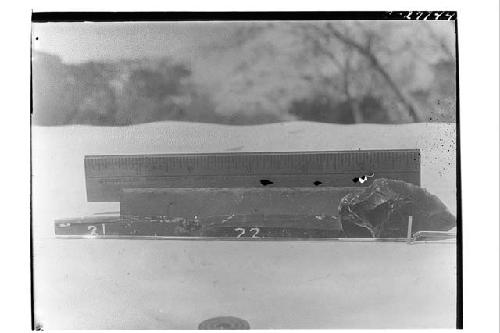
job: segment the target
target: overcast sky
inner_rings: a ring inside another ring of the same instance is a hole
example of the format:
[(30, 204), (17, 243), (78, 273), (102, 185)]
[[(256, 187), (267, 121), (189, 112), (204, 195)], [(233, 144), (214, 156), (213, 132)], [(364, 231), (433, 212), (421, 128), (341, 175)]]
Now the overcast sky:
[[(195, 60), (203, 60), (205, 53), (215, 43), (224, 44), (224, 40), (231, 39), (236, 28), (246, 25), (260, 25), (264, 22), (216, 22), (212, 21), (208, 22), (119, 22), (115, 23), (89, 22), (54, 23), (32, 23), (32, 44), (34, 50), (47, 52), (60, 56), (65, 63), (78, 63), (88, 61), (99, 61), (170, 56), (188, 62)], [(435, 29), (449, 29), (450, 22), (442, 21), (437, 21), (432, 23)], [(416, 26), (426, 22), (420, 21), (411, 21), (407, 26)], [(388, 21), (395, 24), (399, 21)]]
[(77, 63), (92, 60), (111, 60), (166, 56), (171, 56), (176, 58), (195, 57), (200, 56), (200, 49), (207, 45), (225, 38), (233, 29), (235, 23), (231, 24), (214, 22), (210, 24), (194, 22), (131, 22), (107, 23), (84, 22), (80, 23), (33, 23), (33, 49), (50, 53), (60, 56), (66, 63)]

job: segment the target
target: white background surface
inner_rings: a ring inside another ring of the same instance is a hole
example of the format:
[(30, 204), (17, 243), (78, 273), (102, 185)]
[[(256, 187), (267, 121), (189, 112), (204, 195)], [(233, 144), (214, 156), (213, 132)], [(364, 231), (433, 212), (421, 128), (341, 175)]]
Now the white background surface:
[(254, 329), (285, 328), (449, 328), (455, 326), (455, 244), (421, 244), (338, 242), (333, 241), (281, 242), (166, 241), (64, 240), (54, 238), (53, 220), (119, 210), (119, 203), (87, 203), (83, 163), (85, 154), (146, 154), (244, 151), (249, 152), (388, 149), (421, 149), (421, 185), (444, 202), (454, 214), (456, 207), (455, 170), (455, 125), (442, 123), (393, 125), (373, 124), (340, 125), (305, 122), (292, 122), (250, 126), (237, 126), (166, 121), (125, 127), (91, 127), (87, 126), (33, 127), (33, 229), (35, 289), (35, 312), (39, 323), (45, 328), (125, 329), (129, 328), (184, 329), (195, 328), (202, 320), (223, 315), (234, 315), (246, 319)]
[(391, 242), (293, 241), (93, 240), (83, 239), (38, 239), (35, 254), (35, 303), (38, 322), (46, 329), (195, 329), (205, 319), (228, 315), (246, 319), (252, 329), (403, 328), (454, 328), (455, 321), (455, 244), (431, 243), (411, 245)]
[(498, 304), (498, 140), (498, 98), (499, 94), (498, 77), (498, 1), (436, 1), (428, 0), (403, 3), (395, 1), (365, 1), (332, 3), (317, 1), (281, 1), (273, 5), (266, 1), (239, 2), (229, 1), (191, 2), (187, 1), (164, 4), (159, 2), (155, 5), (133, 1), (90, 1), (69, 3), (65, 1), (17, 2), (4, 5), (5, 18), (2, 22), (2, 63), (5, 69), (1, 90), (8, 93), (1, 98), (5, 123), (2, 133), (2, 154), (13, 158), (11, 163), (2, 165), (1, 173), (4, 177), (1, 201), (4, 208), (5, 236), (1, 241), (2, 264), (2, 301), (0, 311), (3, 315), (2, 328), (11, 331), (29, 331), (29, 268), (28, 219), (29, 187), (27, 175), (29, 171), (29, 124), (28, 120), (29, 98), (29, 10), (33, 8), (45, 10), (247, 10), (398, 10), (405, 8), (458, 10), (460, 59), (460, 107), (463, 171), (464, 255), (464, 331), (477, 332), (498, 332), (499, 309)]

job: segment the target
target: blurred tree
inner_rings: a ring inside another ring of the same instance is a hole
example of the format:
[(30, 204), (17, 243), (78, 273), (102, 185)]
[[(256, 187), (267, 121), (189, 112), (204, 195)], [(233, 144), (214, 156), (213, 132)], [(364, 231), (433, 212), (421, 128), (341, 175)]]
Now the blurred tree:
[(76, 104), (72, 103), (76, 99), (77, 91), (74, 81), (67, 66), (62, 63), (59, 57), (43, 53), (34, 52), (32, 55), (32, 85), (33, 89), (32, 93), (33, 103), (33, 121), (38, 124), (45, 125), (58, 125), (67, 124), (76, 110)]
[(456, 91), (454, 41), (454, 27), (452, 22), (404, 21), (293, 21), (287, 22), (229, 22), (219, 41), (207, 43), (189, 63), (166, 58), (100, 63), (65, 64), (57, 57), (37, 52), (33, 56), (33, 88), (34, 122), (43, 125), (60, 125), (74, 123), (101, 125), (124, 125), (163, 120), (203, 121), (236, 124), (252, 124), (299, 119), (338, 123), (397, 123), (419, 121), (455, 121), (456, 107)]
[[(186, 111), (199, 95), (189, 83), (190, 72), (184, 65), (176, 63), (169, 59), (134, 61), (123, 61), (107, 63), (90, 62), (70, 65), (62, 63), (59, 57), (39, 52), (34, 52), (32, 65), (33, 71), (33, 120), (35, 124), (46, 125), (84, 124), (113, 126), (118, 125), (126, 125), (170, 119), (184, 120)], [(194, 121), (199, 119), (191, 111), (190, 116)]]
[(185, 89), (183, 80), (191, 75), (189, 70), (182, 65), (169, 63), (165, 59), (153, 65), (149, 64), (135, 63), (128, 64), (131, 68), (123, 68), (119, 71), (126, 73), (122, 78), (122, 82), (118, 93), (119, 99), (117, 104), (116, 123), (120, 125), (127, 125), (146, 122), (150, 122), (162, 120), (183, 118), (183, 114), (182, 105), (177, 105), (174, 97), (189, 94)]
[[(233, 37), (224, 39), (221, 46), (208, 50), (204, 66), (198, 76), (206, 81), (206, 85), (218, 88), (212, 92), (218, 114), (242, 113), (247, 114), (275, 114), (286, 120), (288, 114), (302, 119), (337, 122), (379, 122), (454, 121), (455, 111), (451, 107), (455, 102), (454, 84), (454, 69), (453, 48), (454, 28), (451, 22), (339, 21), (265, 22), (265, 29), (257, 29), (258, 23), (253, 23), (251, 33), (245, 34), (250, 28), (247, 24), (237, 25)], [(436, 66), (443, 61), (450, 65), (441, 72)], [(444, 91), (447, 85), (448, 89), (445, 95), (437, 96), (437, 91)], [(338, 115), (325, 115), (329, 111)], [(216, 68), (210, 71), (204, 68)]]
[(91, 62), (81, 64), (68, 66), (71, 72), (72, 79), (75, 84), (75, 94), (73, 103), (76, 107), (70, 119), (68, 119), (68, 123), (100, 125), (113, 125), (115, 120), (116, 106), (115, 94), (109, 83), (110, 80), (116, 73), (115, 69), (108, 64)]
[[(453, 53), (446, 42), (446, 38), (437, 34), (431, 25), (424, 21), (420, 26), (413, 25), (411, 33), (420, 37), (415, 43), (408, 32), (399, 36), (401, 40), (395, 40), (394, 35), (407, 26), (384, 22), (374, 23), (369, 23), (353, 21), (346, 22), (336, 21), (337, 22), (312, 23), (294, 26), (296, 33), (301, 34), (311, 50), (311, 54), (316, 57), (329, 59), (335, 68), (335, 80), (340, 81), (343, 88), (343, 98), (349, 106), (353, 115), (354, 122), (364, 122), (364, 113), (360, 108), (361, 99), (367, 105), (370, 101), (379, 103), (373, 104), (374, 111), (389, 112), (398, 112), (399, 108), (388, 108), (380, 107), (384, 100), (395, 100), (406, 112), (410, 121), (421, 121), (433, 119), (426, 119), (418, 103), (414, 100), (411, 81), (416, 71), (424, 66), (431, 67), (432, 73), (447, 81), (444, 85), (455, 87), (455, 81), (444, 73), (455, 67)], [(427, 59), (420, 54), (423, 49), (422, 44), (432, 49), (433, 58), (440, 54), (446, 58), (450, 67), (439, 74), (432, 59)], [(389, 120), (396, 121), (404, 119), (406, 115), (391, 114), (387, 116), (375, 117), (383, 121)], [(393, 73), (399, 69), (409, 68), (404, 78)], [(449, 89), (447, 95), (454, 101), (454, 89)], [(423, 90), (427, 91), (437, 89), (431, 83)], [(405, 54), (409, 49), (413, 56), (406, 57)], [(421, 35), (429, 36), (424, 43)], [(448, 38), (453, 35), (448, 32), (443, 33)]]

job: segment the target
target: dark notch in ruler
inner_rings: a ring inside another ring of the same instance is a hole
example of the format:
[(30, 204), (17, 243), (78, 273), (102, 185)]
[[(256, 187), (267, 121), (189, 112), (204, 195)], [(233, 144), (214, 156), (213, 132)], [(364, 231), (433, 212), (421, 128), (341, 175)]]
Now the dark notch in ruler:
[(352, 178), (374, 173), (374, 179), (383, 177), (402, 180), (420, 185), (420, 150), (375, 150), (307, 152), (256, 153), (167, 154), (161, 155), (106, 155), (85, 157), (85, 169), (88, 201), (119, 201), (121, 190), (125, 188), (152, 188), (253, 187), (269, 186), (290, 187), (312, 187), (316, 186), (341, 187), (366, 186), (370, 184), (371, 180), (362, 184), (353, 183)]

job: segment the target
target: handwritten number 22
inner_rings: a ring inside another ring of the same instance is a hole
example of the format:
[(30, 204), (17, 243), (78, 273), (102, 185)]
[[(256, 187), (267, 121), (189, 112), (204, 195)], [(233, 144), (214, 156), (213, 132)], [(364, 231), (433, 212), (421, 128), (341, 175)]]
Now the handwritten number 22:
[[(251, 237), (252, 238), (260, 238), (256, 235), (258, 235), (260, 231), (260, 229), (256, 227), (254, 228), (250, 228), (250, 232), (254, 232)], [(236, 238), (240, 238), (246, 233), (246, 229), (244, 228), (235, 228), (234, 230), (239, 232), (239, 233), (236, 237)]]

